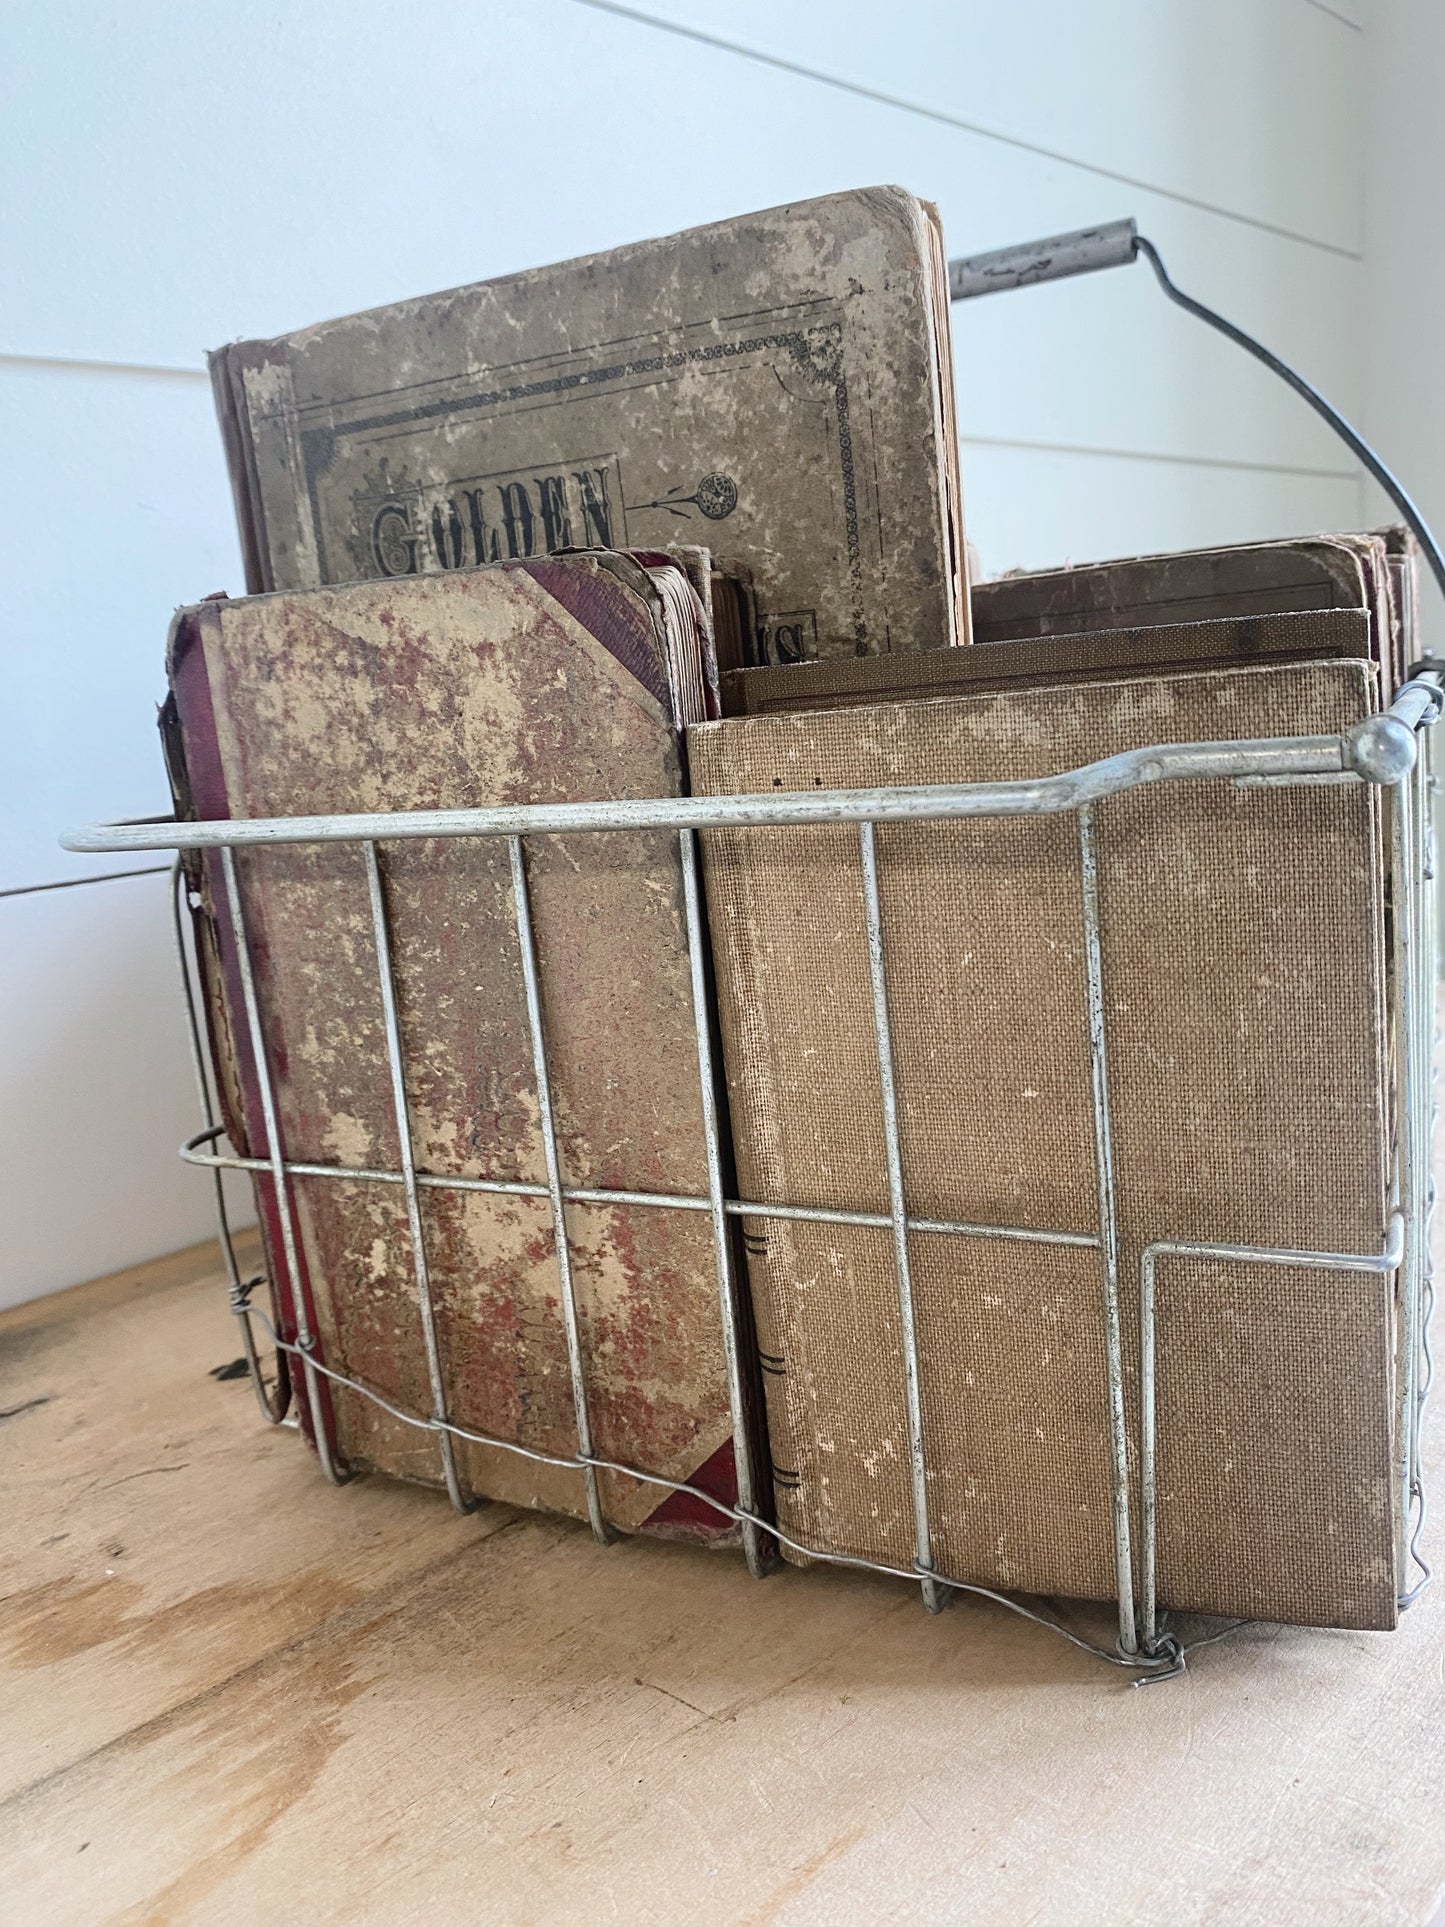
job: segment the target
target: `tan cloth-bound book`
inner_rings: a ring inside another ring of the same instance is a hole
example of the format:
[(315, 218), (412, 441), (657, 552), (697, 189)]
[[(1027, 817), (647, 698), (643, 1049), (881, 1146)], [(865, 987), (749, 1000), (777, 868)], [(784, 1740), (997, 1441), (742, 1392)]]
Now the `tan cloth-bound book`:
[[(201, 604), (178, 615), (170, 647), (169, 749), (179, 814), (203, 818), (313, 815), (682, 794), (681, 722), (715, 712), (704, 611), (683, 573), (663, 558), (590, 553), (424, 578)], [(706, 1195), (707, 1167), (679, 844), (669, 831), (528, 838), (524, 848), (562, 1180), (567, 1187)], [(415, 1165), (426, 1176), (546, 1186), (547, 1165), (506, 839), (390, 840), (379, 846)], [(248, 847), (235, 859), (284, 1151), (289, 1160), (400, 1174), (401, 1148), (364, 851), (354, 843)], [(707, 1213), (578, 1202), (566, 1214), (595, 1453), (735, 1501), (738, 1493), (715, 1255)], [(465, 1428), (565, 1459), (579, 1444), (549, 1199), (423, 1187), (419, 1201), (447, 1417)], [(401, 1184), (303, 1175), (292, 1180), (301, 1293), (325, 1363), (422, 1419), (434, 1411), (418, 1277)], [(230, 1136), (243, 1153), (270, 1155), (219, 856), (192, 864), (213, 1041)], [(438, 1442), (354, 1391), (323, 1383), (314, 1408), (294, 1371), (303, 1424), (345, 1464), (436, 1484), (443, 1477)], [(457, 1444), (462, 1489), (515, 1503), (585, 1513), (583, 1476), (485, 1445)], [(600, 1475), (602, 1512), (616, 1526), (712, 1540), (735, 1536), (731, 1521), (699, 1500), (610, 1472)], [(301, 1314), (285, 1254), (282, 1201), (267, 1175), (256, 1183), (280, 1328), (294, 1340)]]
[[(1137, 1316), (1140, 1250), (1160, 1238), (1379, 1254), (1390, 1185), (1380, 798), (1365, 785), (1239, 786), (1220, 782), (1148, 788), (1096, 806), (1102, 957), (1131, 1455), (1138, 1449)], [(1400, 1533), (1392, 1461), (1396, 1323), (1391, 1278), (1173, 1259), (1158, 1267), (1159, 1590), (1175, 1609), (1366, 1628), (1395, 1623)], [(914, 1216), (1082, 1233), (1098, 1231), (1078, 824), (1073, 816), (879, 826), (876, 838), (906, 1204)], [(1114, 1589), (1101, 1263), (1096, 1251), (917, 1233), (910, 1237), (935, 1564), (943, 1576), (1018, 1590), (1105, 1599)], [(886, 1213), (888, 1192), (857, 831), (825, 827), (706, 833), (706, 872), (742, 1197)], [(738, 717), (689, 732), (693, 789), (708, 794), (1030, 778), (1152, 742), (1341, 732), (1379, 705), (1380, 671), (1358, 609), (1359, 656), (1339, 657), (1336, 629), (1317, 660), (1261, 662), (967, 694)], [(745, 1223), (781, 1525), (806, 1544), (910, 1567), (915, 1547), (897, 1290), (889, 1231), (755, 1219)]]
[(303, 589), (355, 579), (431, 572), (584, 546), (661, 548), (675, 541), (700, 542), (752, 568), (759, 605), (754, 658), (765, 661), (939, 647), (968, 639), (968, 613), (950, 351), (946, 260), (936, 210), (899, 188), (885, 186), (826, 196), (321, 324), (275, 340), (235, 343), (210, 357), (251, 589)]

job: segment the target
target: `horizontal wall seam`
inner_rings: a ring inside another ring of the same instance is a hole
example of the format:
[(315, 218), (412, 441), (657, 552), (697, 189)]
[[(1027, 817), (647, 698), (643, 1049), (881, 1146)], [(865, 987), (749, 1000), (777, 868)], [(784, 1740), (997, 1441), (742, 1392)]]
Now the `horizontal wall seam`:
[(155, 364), (48, 354), (0, 351), (0, 367), (18, 367), (48, 369), (63, 372), (93, 373), (206, 382), (209, 378), (207, 369), (180, 365)]
[(180, 368), (168, 362), (109, 362), (105, 360), (93, 360), (86, 355), (23, 355), (0, 349), (0, 368), (52, 368), (56, 374), (132, 374), (150, 382), (211, 382), (205, 368)]
[(124, 871), (77, 877), (21, 886), (0, 888), (0, 898), (10, 898), (137, 877), (169, 873), (173, 867), (169, 863)]
[(1363, 258), (1360, 251), (1086, 160), (918, 102), (914, 102), (693, 27), (610, 0), (575, 0), (575, 4), (682, 38), (939, 124), (1074, 168), (1107, 180), (1357, 263)]
[[(1357, 469), (1330, 469), (1236, 458), (1213, 457), (1154, 450), (1143, 450), (963, 434), (959, 439), (966, 445), (1137, 461), (1164, 462), (1188, 466), (1256, 471), (1335, 480), (1357, 480)], [(171, 376), (207, 380), (205, 371), (175, 367), (52, 356), (37, 356), (0, 352), (0, 368), (9, 365), (47, 368), (62, 372), (96, 372), (121, 376)]]
[(1362, 470), (1354, 468), (1325, 468), (1267, 462), (1240, 458), (1212, 457), (1163, 451), (1140, 450), (961, 434), (962, 445), (1021, 450), (1025, 452), (1056, 453), (1082, 457), (1161, 463), (1200, 468), (1258, 472), (1353, 483), (1359, 481)]
[(1362, 24), (1327, 4), (1325, 0), (1305, 0), (1307, 4), (1358, 34), (1365, 30)]

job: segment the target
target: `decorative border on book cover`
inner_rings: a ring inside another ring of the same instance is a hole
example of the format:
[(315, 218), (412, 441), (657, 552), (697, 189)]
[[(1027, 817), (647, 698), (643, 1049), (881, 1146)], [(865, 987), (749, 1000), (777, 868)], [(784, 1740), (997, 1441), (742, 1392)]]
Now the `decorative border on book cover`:
[[(428, 550), (443, 571), (582, 546), (630, 547), (627, 515), (653, 509), (684, 515), (694, 508), (709, 521), (725, 521), (737, 507), (740, 485), (726, 473), (704, 473), (690, 495), (676, 489), (653, 501), (627, 503), (618, 455), (599, 453), (547, 465), (460, 476), (429, 486), (392, 473), (385, 457), (354, 496), (350, 566), (370, 576), (419, 573), (420, 553)], [(336, 404), (305, 404), (296, 409), (303, 477), (323, 581), (332, 579), (336, 568), (327, 550), (319, 486), (345, 443), (365, 437), (400, 437), (410, 428), (485, 411), (532, 405), (689, 369), (725, 369), (745, 357), (782, 352), (809, 378), (832, 393), (841, 489), (853, 637), (860, 654), (869, 649), (849, 388), (843, 365), (843, 319), (839, 318), (638, 356), (597, 366), (564, 366), (540, 377), (438, 397), (436, 378), (393, 390), (382, 408), (353, 420), (336, 420)], [(597, 353), (586, 347), (566, 359), (574, 364)]]

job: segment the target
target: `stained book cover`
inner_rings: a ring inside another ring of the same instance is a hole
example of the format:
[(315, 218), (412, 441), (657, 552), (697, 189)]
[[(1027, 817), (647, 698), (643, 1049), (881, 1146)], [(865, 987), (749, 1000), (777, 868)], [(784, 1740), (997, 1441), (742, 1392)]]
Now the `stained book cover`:
[(718, 549), (752, 569), (758, 604), (753, 659), (781, 661), (945, 646), (968, 636), (944, 249), (935, 210), (898, 188), (878, 187), (803, 202), (318, 325), (278, 339), (235, 343), (210, 358), (252, 590), (285, 589), (428, 572), (588, 545), (658, 548), (681, 539)]
[[(178, 616), (170, 650), (180, 807), (202, 818), (369, 812), (674, 795), (684, 787), (679, 720), (711, 714), (704, 611), (682, 573), (664, 559), (593, 554), (327, 591), (205, 603)], [(705, 1194), (707, 1173), (678, 843), (671, 832), (528, 838), (525, 849), (563, 1181), (569, 1187)], [(395, 840), (380, 846), (416, 1169), (429, 1176), (545, 1184), (546, 1170), (506, 839)], [(246, 848), (236, 859), (285, 1156), (303, 1162), (400, 1173), (400, 1149), (363, 852), (352, 844)], [(737, 1488), (711, 1224), (706, 1213), (575, 1203), (566, 1212), (596, 1452), (734, 1501)], [(423, 1187), (420, 1210), (450, 1420), (564, 1458), (578, 1448), (552, 1224), (547, 1198)], [(403, 1187), (375, 1180), (296, 1177), (293, 1191), (306, 1294), (323, 1361), (419, 1416), (433, 1410)], [(218, 856), (196, 869), (212, 1026), (231, 1136), (249, 1155), (269, 1155)], [(306, 1427), (326, 1426), (344, 1463), (434, 1484), (441, 1476), (437, 1442), (355, 1393), (329, 1384)], [(582, 1476), (494, 1448), (458, 1444), (463, 1485), (491, 1498), (585, 1514)], [(697, 1500), (609, 1472), (600, 1478), (605, 1515), (617, 1526), (717, 1539), (729, 1522)], [(298, 1325), (279, 1241), (279, 1200), (266, 1176), (256, 1183), (283, 1329)]]
[(722, 688), (724, 714), (739, 715), (1010, 687), (1033, 680), (1090, 678), (1216, 663), (1370, 654), (1380, 667), (1382, 698), (1388, 701), (1411, 653), (1417, 550), (1408, 530), (1392, 527), (1369, 533), (1348, 532), (1087, 563), (979, 581), (971, 590), (975, 651), (802, 665), (730, 667)]
[(1387, 692), (1403, 670), (1406, 654), (1405, 631), (1412, 618), (1417, 547), (1406, 529), (1396, 526), (1368, 533), (1347, 532), (1118, 559), (1008, 575), (974, 584), (971, 594), (974, 640), (995, 643), (1051, 638), (1081, 638), (1162, 625), (1174, 626), (1350, 610), (1367, 611)]
[[(1140, 1251), (1157, 1238), (1380, 1253), (1389, 1180), (1381, 834), (1378, 797), (1364, 784), (1290, 787), (1162, 784), (1096, 806), (1103, 984), (1131, 1452), (1138, 1452), (1137, 1315)], [(1166, 1606), (1210, 1613), (1361, 1627), (1390, 1626), (1396, 1614), (1398, 1519), (1392, 1464), (1396, 1286), (1386, 1277), (1164, 1259), (1158, 1270), (1159, 1589)], [(1099, 1234), (1078, 823), (1066, 816), (878, 826), (876, 842), (906, 1204), (920, 1218)], [(1102, 1280), (1097, 1250), (910, 1234), (935, 1563), (944, 1576), (1022, 1591), (1107, 1599), (1114, 1589)], [(885, 1145), (856, 829), (831, 826), (706, 833), (705, 859), (729, 1087), (745, 1199), (887, 1213)], [(1378, 706), (1379, 665), (1326, 652), (1324, 660), (1241, 665), (735, 718), (689, 732), (694, 790), (711, 794), (1033, 778), (1155, 742), (1339, 732)], [(911, 1566), (914, 1538), (897, 1287), (888, 1230), (745, 1219), (780, 1523), (803, 1543)]]
[(866, 705), (891, 697), (938, 697), (1015, 688), (1044, 680), (1116, 680), (1123, 674), (1216, 665), (1368, 656), (1370, 648), (1370, 616), (1362, 605), (1302, 613), (1250, 615), (1075, 634), (1029, 637), (918, 657), (894, 656), (730, 671), (721, 677), (721, 703), (725, 716)]

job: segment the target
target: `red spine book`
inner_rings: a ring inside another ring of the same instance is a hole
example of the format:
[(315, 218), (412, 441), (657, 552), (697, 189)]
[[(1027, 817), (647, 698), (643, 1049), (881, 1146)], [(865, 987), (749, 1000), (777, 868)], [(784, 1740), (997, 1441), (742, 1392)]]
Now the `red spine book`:
[[(588, 552), (455, 573), (201, 604), (179, 613), (170, 638), (170, 756), (179, 812), (207, 820), (683, 794), (682, 725), (717, 712), (709, 623), (684, 574), (664, 557)], [(666, 830), (527, 839), (525, 857), (563, 1185), (698, 1197), (708, 1186), (678, 839)], [(396, 840), (379, 849), (414, 1163), (429, 1178), (545, 1183), (546, 1167), (506, 840)], [(403, 1167), (363, 849), (351, 843), (242, 849), (236, 871), (283, 1154), (288, 1161), (395, 1174)], [(595, 1455), (698, 1487), (730, 1506), (739, 1493), (711, 1222), (705, 1211), (569, 1202), (565, 1214)], [(424, 1186), (418, 1194), (445, 1413), (452, 1425), (565, 1460), (578, 1444), (552, 1217), (547, 1197)], [(255, 1178), (278, 1329), (289, 1343), (303, 1325), (317, 1335), (317, 1358), (402, 1411), (426, 1420), (436, 1407), (403, 1185), (375, 1177), (292, 1176), (282, 1197), (268, 1174)], [(191, 865), (212, 1052), (231, 1138), (249, 1156), (272, 1155), (218, 852)], [(318, 1374), (314, 1398), (292, 1363), (303, 1428), (342, 1465), (440, 1484), (440, 1440)], [(464, 1493), (587, 1515), (583, 1474), (462, 1438), (452, 1448)], [(735, 1538), (734, 1521), (691, 1495), (605, 1471), (598, 1489), (608, 1524), (711, 1540)], [(296, 1256), (294, 1285), (282, 1227), (289, 1208)]]

